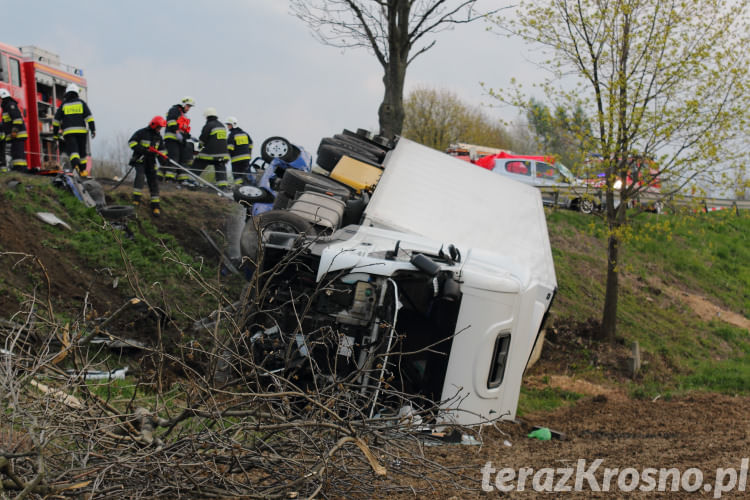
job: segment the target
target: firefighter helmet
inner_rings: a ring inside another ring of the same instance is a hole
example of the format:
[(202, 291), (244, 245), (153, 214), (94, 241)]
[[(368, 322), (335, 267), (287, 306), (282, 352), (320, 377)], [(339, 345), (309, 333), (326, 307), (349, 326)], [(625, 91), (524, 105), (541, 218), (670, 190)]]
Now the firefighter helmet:
[(71, 93), (79, 94), (80, 90), (80, 88), (74, 83), (70, 83), (66, 88), (65, 94), (73, 92)]
[(152, 118), (148, 126), (152, 129), (157, 129), (162, 128), (166, 126), (166, 122), (165, 118), (159, 115), (157, 115)]
[(217, 118), (218, 114), (215, 108), (211, 107), (209, 107), (205, 109), (203, 115), (207, 118), (212, 116)]
[(181, 101), (181, 105), (184, 106), (188, 105), (191, 106), (195, 106), (195, 101), (193, 97), (189, 96), (184, 96)]
[(225, 121), (226, 124), (231, 126), (234, 128), (236, 128), (238, 124), (237, 118), (232, 116), (231, 117), (227, 117)]
[(3, 88), (1, 89), (0, 90), (0, 99), (3, 99), (7, 97), (10, 97), (10, 94), (8, 90), (4, 88)]

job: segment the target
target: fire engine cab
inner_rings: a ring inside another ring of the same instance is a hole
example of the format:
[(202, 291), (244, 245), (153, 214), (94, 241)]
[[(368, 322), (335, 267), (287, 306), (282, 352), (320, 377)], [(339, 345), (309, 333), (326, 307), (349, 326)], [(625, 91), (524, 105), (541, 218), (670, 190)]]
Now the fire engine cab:
[(46, 173), (59, 171), (61, 164), (60, 151), (57, 142), (53, 139), (52, 124), (54, 113), (61, 104), (67, 85), (74, 83), (80, 87), (79, 95), (82, 99), (87, 100), (87, 87), (82, 70), (62, 63), (58, 55), (34, 46), (23, 46), (18, 48), (0, 42), (0, 88), (6, 88), (17, 102), (23, 116), (28, 132), (26, 151), (28, 167), (31, 172)]

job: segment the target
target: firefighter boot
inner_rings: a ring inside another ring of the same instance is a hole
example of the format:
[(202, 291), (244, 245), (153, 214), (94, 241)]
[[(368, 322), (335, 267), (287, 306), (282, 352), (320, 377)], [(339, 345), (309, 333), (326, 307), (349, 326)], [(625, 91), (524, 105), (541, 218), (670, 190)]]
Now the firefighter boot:
[(141, 204), (142, 194), (139, 192), (134, 192), (133, 195), (132, 200), (132, 204), (136, 207), (137, 207)]
[(160, 207), (160, 203), (158, 199), (152, 199), (150, 204), (151, 210), (151, 215), (154, 217), (160, 217), (161, 213)]

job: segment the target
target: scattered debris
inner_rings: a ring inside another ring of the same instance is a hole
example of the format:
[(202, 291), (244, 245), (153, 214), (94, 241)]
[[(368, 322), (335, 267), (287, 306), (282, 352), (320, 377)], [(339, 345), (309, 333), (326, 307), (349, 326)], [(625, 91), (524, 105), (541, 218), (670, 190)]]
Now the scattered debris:
[(537, 427), (528, 434), (527, 437), (532, 438), (539, 439), (537, 440), (547, 441), (551, 439), (551, 432), (549, 428), (543, 427)]
[[(88, 370), (83, 373), (83, 380), (124, 380), (128, 370), (128, 366), (110, 371), (94, 370)], [(75, 375), (79, 373), (74, 370), (66, 370), (66, 373), (70, 375)]]
[(46, 223), (53, 226), (57, 226), (59, 225), (63, 227), (68, 230), (71, 230), (71, 227), (57, 216), (49, 212), (37, 212), (36, 215), (37, 217)]

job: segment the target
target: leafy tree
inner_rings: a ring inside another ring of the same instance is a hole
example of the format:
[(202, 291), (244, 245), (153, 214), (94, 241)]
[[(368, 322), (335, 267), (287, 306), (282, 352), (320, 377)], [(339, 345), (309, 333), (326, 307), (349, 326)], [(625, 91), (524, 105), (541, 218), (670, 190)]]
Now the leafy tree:
[[(554, 76), (543, 85), (547, 97), (560, 102), (580, 102), (586, 115), (592, 117), (596, 151), (602, 159), (594, 163), (596, 169), (606, 174), (604, 214), (609, 232), (607, 278), (600, 339), (615, 339), (621, 242), (627, 231), (627, 205), (655, 182), (668, 179), (677, 191), (700, 175), (717, 177), (741, 153), (731, 146), (740, 137), (747, 137), (749, 88), (748, 83), (748, 3), (743, 1), (703, 0), (550, 0), (521, 2), (514, 19), (497, 19), (499, 27), (542, 47), (546, 53), (545, 67), (553, 71)], [(528, 99), (517, 86), (515, 91), (494, 91), (496, 97), (528, 108)], [(675, 194), (673, 190), (659, 194), (665, 196)]]
[(553, 113), (547, 105), (531, 97), (527, 105), (526, 112), (526, 118), (536, 134), (541, 149), (540, 153), (557, 155), (566, 166), (573, 167), (581, 163), (583, 159), (582, 156), (590, 145), (591, 135), (591, 123), (580, 104), (576, 104), (571, 110), (563, 105), (557, 105)]
[(407, 67), (415, 58), (433, 47), (437, 40), (427, 38), (456, 24), (472, 22), (495, 12), (480, 13), (475, 11), (475, 0), (289, 0), (292, 12), (311, 27), (313, 33), (322, 43), (343, 49), (363, 47), (373, 52), (384, 70), (383, 80), (385, 88), (385, 94), (378, 111), (381, 134), (390, 137), (401, 133), (404, 116), (403, 101), (404, 85)]
[(420, 87), (409, 93), (404, 101), (405, 116), (402, 134), (405, 137), (442, 151), (446, 150), (450, 144), (460, 142), (498, 148), (511, 148), (512, 139), (501, 123), (490, 118), (478, 107), (466, 104), (453, 92), (443, 89)]

